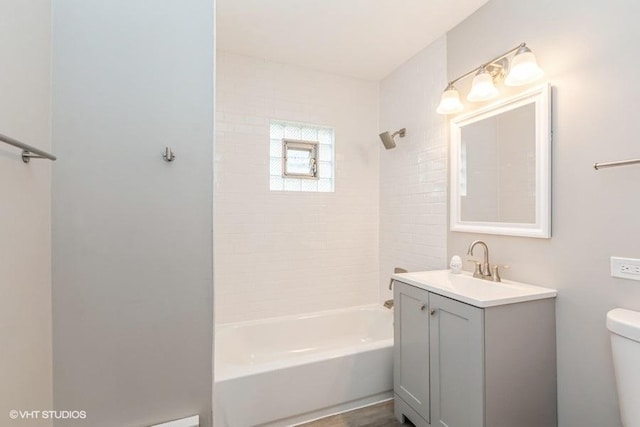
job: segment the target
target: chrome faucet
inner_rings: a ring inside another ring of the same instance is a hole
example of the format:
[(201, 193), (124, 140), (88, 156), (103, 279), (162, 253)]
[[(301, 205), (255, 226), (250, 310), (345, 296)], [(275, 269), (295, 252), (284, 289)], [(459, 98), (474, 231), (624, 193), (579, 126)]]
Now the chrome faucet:
[(476, 245), (480, 245), (484, 250), (484, 254), (483, 261), (481, 262), (473, 260), (469, 260), (469, 262), (475, 262), (475, 269), (472, 277), (478, 278), (482, 278), (486, 279), (491, 277), (491, 273), (489, 265), (489, 252), (488, 247), (485, 242), (480, 240), (476, 240), (471, 243), (468, 249), (467, 255), (473, 256), (473, 251)]
[(510, 267), (503, 265), (489, 265), (489, 252), (487, 244), (479, 239), (470, 244), (466, 255), (473, 256), (473, 251), (476, 245), (481, 245), (484, 250), (484, 254), (483, 261), (469, 260), (467, 261), (475, 263), (475, 267), (473, 275), (474, 278), (479, 278), (489, 280), (496, 282), (501, 282), (501, 278), (499, 273), (499, 269), (502, 268), (506, 269)]

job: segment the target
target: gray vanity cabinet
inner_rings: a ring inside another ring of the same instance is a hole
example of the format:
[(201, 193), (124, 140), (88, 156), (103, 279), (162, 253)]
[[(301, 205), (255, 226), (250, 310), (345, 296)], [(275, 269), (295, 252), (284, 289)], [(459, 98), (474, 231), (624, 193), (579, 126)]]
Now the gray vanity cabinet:
[(468, 427), (480, 427), (484, 425), (483, 409), (484, 405), (483, 358), (484, 337), (482, 309), (428, 292), (430, 315), (429, 335), (430, 351), (430, 377), (432, 425), (443, 427), (463, 426)]
[(553, 298), (482, 308), (477, 307), (395, 280), (394, 285), (394, 385), (396, 418), (403, 421), (407, 418), (418, 427), (556, 427), (555, 303)]
[(428, 292), (399, 282), (395, 282), (394, 301), (394, 333), (396, 345), (394, 347), (394, 388), (396, 395), (409, 405), (412, 411), (428, 422), (430, 418), (429, 357), (429, 327)]

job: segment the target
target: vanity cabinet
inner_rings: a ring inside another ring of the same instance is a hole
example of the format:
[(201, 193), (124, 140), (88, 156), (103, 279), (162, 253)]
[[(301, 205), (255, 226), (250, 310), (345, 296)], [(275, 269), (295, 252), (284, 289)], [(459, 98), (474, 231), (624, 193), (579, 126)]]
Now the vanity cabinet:
[(430, 417), (429, 373), (429, 334), (424, 332), (429, 330), (428, 292), (415, 287), (396, 282), (394, 296), (394, 388), (395, 394), (405, 402), (423, 419), (428, 421)]
[(481, 308), (395, 280), (394, 285), (394, 334), (394, 374), (395, 414), (398, 421), (405, 422), (407, 418), (418, 427), (555, 427), (556, 423), (555, 304), (551, 298)]

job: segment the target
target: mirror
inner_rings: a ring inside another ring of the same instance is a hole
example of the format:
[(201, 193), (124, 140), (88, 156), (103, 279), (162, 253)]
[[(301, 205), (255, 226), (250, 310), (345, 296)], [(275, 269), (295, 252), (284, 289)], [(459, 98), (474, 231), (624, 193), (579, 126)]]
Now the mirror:
[(450, 124), (451, 140), (451, 207), (450, 229), (454, 231), (546, 238), (551, 237), (550, 214), (550, 180), (550, 85), (545, 85), (454, 119)]

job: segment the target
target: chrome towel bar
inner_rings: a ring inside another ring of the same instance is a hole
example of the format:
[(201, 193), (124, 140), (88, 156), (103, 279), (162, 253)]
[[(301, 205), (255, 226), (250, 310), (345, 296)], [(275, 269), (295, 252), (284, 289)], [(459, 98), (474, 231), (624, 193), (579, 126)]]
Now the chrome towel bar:
[(29, 163), (30, 159), (33, 158), (39, 159), (41, 158), (48, 159), (54, 161), (58, 158), (51, 154), (31, 146), (27, 144), (5, 135), (0, 134), (0, 141), (21, 149), (23, 150), (22, 155), (22, 159), (24, 163)]
[(599, 170), (601, 168), (613, 167), (627, 165), (636, 164), (640, 163), (640, 158), (636, 158), (638, 159), (632, 159), (620, 161), (605, 162), (599, 163), (594, 163), (593, 166), (595, 170)]

